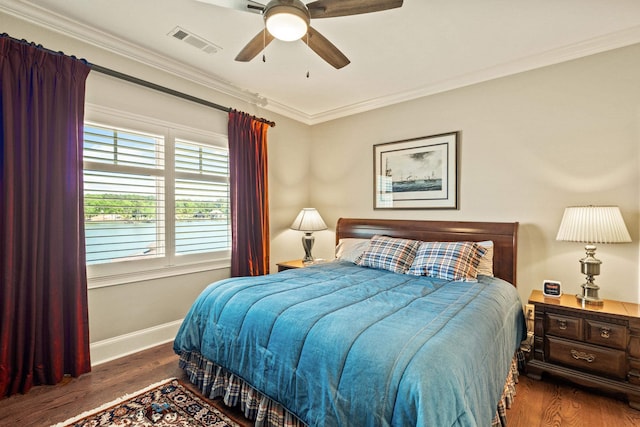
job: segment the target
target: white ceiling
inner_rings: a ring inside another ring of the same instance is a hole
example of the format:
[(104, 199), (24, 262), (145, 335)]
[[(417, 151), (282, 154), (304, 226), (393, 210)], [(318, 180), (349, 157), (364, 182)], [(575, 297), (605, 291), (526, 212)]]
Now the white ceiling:
[[(405, 0), (402, 8), (362, 15), (312, 20), (312, 26), (330, 40), (351, 60), (351, 64), (339, 70), (333, 69), (301, 42), (274, 41), (266, 48), (266, 63), (259, 56), (249, 63), (235, 62), (234, 58), (246, 43), (263, 28), (262, 16), (190, 0), (0, 0), (0, 10), (206, 85), (305, 123), (312, 124), (451, 89), (640, 42), (640, 0)], [(176, 25), (220, 47), (217, 53), (207, 54), (168, 35)], [(33, 40), (47, 47), (46, 41)], [(111, 64), (97, 64), (109, 68)]]

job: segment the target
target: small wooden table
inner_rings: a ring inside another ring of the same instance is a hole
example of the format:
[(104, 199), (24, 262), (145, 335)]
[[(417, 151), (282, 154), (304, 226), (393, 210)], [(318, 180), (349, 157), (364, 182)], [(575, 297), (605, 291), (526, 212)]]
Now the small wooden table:
[(296, 259), (298, 260), (294, 260), (277, 263), (278, 271), (279, 272), (284, 271), (290, 269), (304, 268), (305, 264), (303, 263), (302, 259)]
[(527, 364), (527, 376), (536, 379), (541, 379), (542, 374), (546, 373), (560, 377), (581, 385), (616, 394), (625, 396), (631, 407), (640, 410), (640, 305), (636, 304), (605, 299), (602, 305), (583, 304), (572, 294), (559, 297), (545, 297), (541, 291), (533, 290), (528, 302), (535, 307), (533, 358)]
[(305, 262), (301, 259), (294, 260), (277, 263), (278, 271), (279, 272), (290, 269), (304, 268), (308, 266), (320, 264), (324, 263), (329, 261), (323, 259), (318, 258), (310, 262)]

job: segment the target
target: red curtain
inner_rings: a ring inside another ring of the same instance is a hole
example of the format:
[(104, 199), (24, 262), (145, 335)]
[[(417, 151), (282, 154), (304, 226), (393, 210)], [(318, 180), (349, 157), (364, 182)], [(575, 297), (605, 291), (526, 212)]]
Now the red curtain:
[(230, 188), (232, 247), (231, 264), (231, 276), (252, 276), (268, 274), (270, 249), (267, 162), (267, 124), (245, 113), (232, 110), (229, 114), (228, 132), (229, 139)]
[(58, 383), (66, 373), (75, 376), (90, 371), (89, 343), (83, 212), (82, 150), (85, 82), (90, 69), (86, 63), (3, 35), (0, 41), (0, 398), (17, 393), (26, 393), (33, 385)]

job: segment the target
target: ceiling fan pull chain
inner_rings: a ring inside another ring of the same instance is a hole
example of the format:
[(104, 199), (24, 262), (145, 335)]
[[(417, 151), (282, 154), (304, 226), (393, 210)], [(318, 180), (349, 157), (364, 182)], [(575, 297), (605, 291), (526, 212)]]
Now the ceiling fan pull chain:
[[(232, 9), (242, 10), (262, 15), (263, 19), (263, 62), (266, 62), (266, 47), (275, 39), (286, 41), (304, 40), (306, 34), (306, 43), (320, 58), (336, 69), (340, 69), (349, 64), (349, 59), (335, 46), (310, 25), (311, 21), (317, 18), (330, 18), (364, 14), (403, 7), (403, 0), (319, 0), (315, 1), (299, 0), (274, 0), (264, 1), (265, 5), (253, 0), (197, 0)], [(260, 33), (258, 32), (244, 47), (235, 58), (236, 61), (248, 62), (254, 59), (260, 52)], [(313, 46), (309, 46), (309, 41), (313, 42)], [(307, 72), (307, 79), (311, 75)]]
[[(309, 33), (307, 30), (306, 37), (306, 44), (309, 45)], [(309, 79), (310, 75), (310, 73), (308, 69), (306, 73), (306, 78)]]
[(265, 28), (263, 30), (263, 51), (262, 60), (264, 64), (266, 61), (266, 53), (265, 55), (266, 47), (266, 25)]

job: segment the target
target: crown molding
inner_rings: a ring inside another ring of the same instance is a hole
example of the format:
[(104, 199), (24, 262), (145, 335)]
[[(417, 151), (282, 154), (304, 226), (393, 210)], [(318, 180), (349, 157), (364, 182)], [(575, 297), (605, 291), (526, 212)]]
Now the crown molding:
[(633, 27), (620, 31), (515, 60), (413, 89), (334, 108), (319, 113), (311, 114), (291, 107), (257, 93), (245, 90), (218, 76), (187, 66), (182, 63), (143, 48), (60, 15), (44, 9), (25, 0), (19, 0), (12, 5), (0, 4), (0, 10), (15, 17), (56, 32), (88, 43), (99, 48), (212, 89), (235, 98), (308, 125), (313, 125), (380, 108), (511, 75), (635, 44), (640, 42), (640, 26)]
[(11, 4), (0, 3), (0, 10), (17, 18), (58, 33), (84, 42), (104, 50), (195, 83), (207, 87), (245, 102), (262, 107), (268, 103), (267, 99), (259, 94), (237, 87), (230, 82), (212, 73), (206, 73), (196, 68), (144, 48), (89, 26), (33, 4), (25, 0), (20, 0)]
[(397, 104), (440, 93), (540, 68), (573, 60), (607, 51), (640, 43), (640, 25), (617, 32), (526, 57), (494, 66), (418, 88), (385, 96), (371, 99), (337, 108), (313, 115), (307, 115), (305, 123), (312, 125)]

